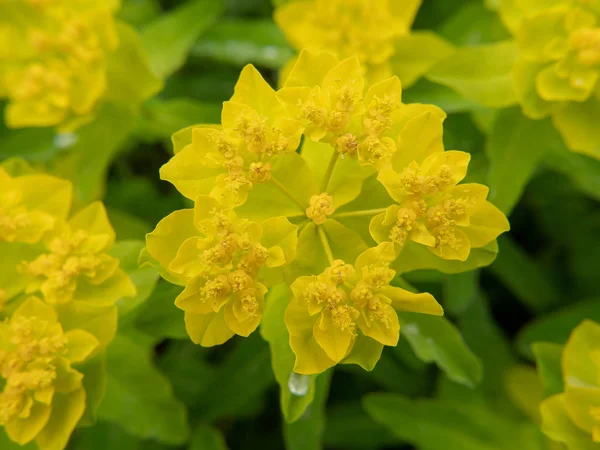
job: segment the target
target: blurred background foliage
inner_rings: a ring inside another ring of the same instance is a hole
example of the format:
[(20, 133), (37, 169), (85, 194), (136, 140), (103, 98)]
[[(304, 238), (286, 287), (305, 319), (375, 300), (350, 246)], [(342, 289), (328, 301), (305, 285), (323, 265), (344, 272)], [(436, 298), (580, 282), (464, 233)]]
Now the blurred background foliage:
[[(17, 156), (74, 180), (79, 204), (103, 198), (120, 242), (115, 251), (141, 291), (133, 302), (121, 305), (120, 333), (108, 354), (108, 383), (97, 426), (77, 430), (69, 447), (73, 450), (187, 449), (192, 450), (263, 449), (314, 450), (319, 449), (528, 450), (557, 448), (543, 437), (537, 425), (537, 405), (544, 395), (535, 373), (536, 355), (540, 366), (556, 364), (556, 346), (530, 346), (538, 340), (563, 345), (573, 327), (585, 317), (600, 320), (597, 265), (600, 260), (600, 162), (567, 151), (548, 121), (533, 122), (522, 117), (518, 107), (494, 111), (464, 98), (449, 88), (424, 78), (403, 93), (404, 102), (435, 103), (448, 113), (444, 136), (446, 148), (464, 150), (473, 155), (468, 179), (491, 185), (491, 200), (510, 215), (512, 231), (499, 239), (500, 252), (494, 264), (482, 270), (455, 275), (423, 270), (406, 275), (406, 281), (435, 295), (463, 336), (451, 327), (439, 342), (411, 340), (408, 325), (397, 348), (386, 348), (376, 369), (370, 373), (353, 366), (342, 366), (317, 378), (313, 403), (295, 423), (284, 422), (279, 405), (279, 389), (272, 372), (268, 345), (259, 333), (210, 349), (196, 347), (186, 336), (182, 313), (171, 302), (181, 289), (159, 280), (152, 268), (137, 268), (137, 258), (145, 235), (164, 216), (187, 205), (171, 185), (158, 179), (158, 170), (171, 156), (170, 134), (192, 124), (219, 122), (221, 103), (230, 97), (242, 65), (252, 62), (275, 87), (278, 69), (295, 54), (273, 21), (271, 0), (125, 0), (118, 16), (138, 29), (151, 66), (164, 83), (162, 92), (135, 109), (107, 104), (95, 121), (70, 134), (55, 135), (51, 129), (0, 130), (0, 160)], [(508, 34), (493, 9), (494, 1), (468, 0), (424, 0), (413, 28), (433, 30), (458, 46), (475, 46), (504, 39)]]

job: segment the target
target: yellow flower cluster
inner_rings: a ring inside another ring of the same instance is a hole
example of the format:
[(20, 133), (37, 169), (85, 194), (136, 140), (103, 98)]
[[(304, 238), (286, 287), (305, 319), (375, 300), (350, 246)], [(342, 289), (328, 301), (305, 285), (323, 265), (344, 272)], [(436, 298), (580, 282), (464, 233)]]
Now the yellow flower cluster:
[[(369, 85), (357, 56), (341, 60), (326, 52), (314, 53), (304, 50), (279, 91), (275, 92), (252, 66), (244, 67), (231, 101), (224, 103), (221, 125), (191, 127), (174, 134), (175, 155), (161, 170), (161, 175), (195, 203), (194, 209), (178, 211), (163, 219), (147, 238), (147, 253), (160, 264), (165, 278), (186, 287), (175, 303), (185, 312), (187, 330), (193, 341), (202, 345), (218, 345), (235, 334), (247, 336), (260, 324), (264, 294), (269, 286), (283, 281), (291, 285), (294, 296), (285, 317), (298, 373), (318, 373), (338, 363), (356, 363), (371, 370), (385, 345), (396, 345), (400, 325), (394, 309), (442, 315), (442, 309), (429, 294), (414, 294), (388, 285), (396, 273), (389, 267), (402, 257), (407, 241), (412, 240), (444, 260), (466, 261), (473, 250), (491, 243), (510, 226), (503, 214), (486, 200), (488, 188), (475, 184), (459, 184), (466, 174), (469, 154), (444, 150), (442, 138), (443, 111), (432, 105), (402, 104), (400, 82), (396, 76)], [(384, 208), (337, 211), (357, 199), (367, 178), (381, 186)], [(365, 230), (372, 248), (353, 230), (338, 221), (346, 217), (366, 218)], [(305, 139), (299, 155), (296, 151), (302, 134)]]
[(0, 96), (8, 97), (9, 103), (6, 109), (6, 120), (9, 127), (44, 126), (72, 127), (89, 119), (97, 102), (106, 88), (107, 55), (118, 47), (119, 40), (113, 16), (120, 3), (116, 0), (98, 2), (89, 0), (80, 1), (66, 0), (7, 0), (2, 3), (2, 14), (0, 18), (0, 36), (5, 45), (0, 55)]
[[(424, 31), (414, 32), (409, 31), (423, 0), (380, 0), (376, 1), (362, 0), (297, 0), (285, 3), (276, 9), (274, 19), (286, 36), (291, 45), (299, 51), (306, 49), (315, 52), (327, 51), (342, 59), (354, 56), (358, 58), (367, 78), (372, 82), (383, 80), (395, 74), (399, 76), (405, 85), (410, 85), (437, 63), (451, 55), (453, 50), (451, 46), (433, 33)], [(294, 66), (294, 60), (282, 71), (285, 73)]]
[(597, 1), (579, 0), (566, 0), (551, 2), (524, 1), (517, 2), (511, 1), (502, 4), (500, 12), (505, 22), (515, 35), (519, 49), (519, 55), (513, 71), (513, 77), (517, 96), (525, 114), (532, 118), (538, 119), (550, 116), (571, 150), (599, 158), (600, 133), (593, 119), (600, 109), (600, 5)]
[(542, 430), (551, 438), (566, 445), (570, 450), (591, 450), (600, 448), (600, 325), (591, 321), (584, 321), (573, 331), (564, 349), (561, 362), (563, 380), (564, 384), (564, 392), (552, 396), (543, 402), (540, 407), (542, 418)]
[(116, 332), (117, 314), (115, 303), (121, 297), (134, 295), (137, 289), (119, 265), (119, 261), (107, 253), (116, 238), (101, 203), (94, 203), (69, 218), (72, 196), (71, 183), (51, 176), (35, 174), (12, 176), (0, 167), (0, 248), (2, 271), (0, 275), (0, 311), (5, 319), (0, 324), (0, 422), (12, 440), (23, 445), (34, 439), (40, 449), (59, 450), (65, 447), (69, 437), (86, 409), (86, 393), (82, 385), (83, 373), (78, 368), (105, 348)]

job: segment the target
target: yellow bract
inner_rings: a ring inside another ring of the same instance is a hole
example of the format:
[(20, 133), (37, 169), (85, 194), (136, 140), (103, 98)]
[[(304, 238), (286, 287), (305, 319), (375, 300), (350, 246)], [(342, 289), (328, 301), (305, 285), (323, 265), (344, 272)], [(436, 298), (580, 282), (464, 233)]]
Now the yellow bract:
[(64, 0), (49, 1), (21, 0), (10, 0), (3, 3), (0, 21), (0, 35), (5, 46), (12, 50), (0, 53), (0, 94), (10, 99), (5, 113), (9, 127), (44, 126), (75, 126), (88, 119), (106, 87), (106, 59), (108, 54), (116, 49), (119, 43), (113, 15), (118, 6), (116, 1), (99, 2)]
[(396, 273), (388, 267), (396, 256), (392, 243), (384, 243), (362, 253), (353, 266), (337, 259), (320, 275), (299, 277), (291, 286), (294, 296), (285, 313), (285, 321), (290, 334), (290, 344), (296, 356), (294, 371), (303, 374), (313, 374), (322, 372), (338, 363), (356, 363), (368, 370), (372, 369), (379, 356), (384, 345), (395, 346), (399, 338), (400, 327), (396, 310), (442, 315), (444, 311), (430, 294), (416, 294), (388, 285)]
[(590, 450), (600, 448), (600, 325), (591, 321), (584, 321), (573, 331), (564, 349), (561, 363), (563, 375), (564, 393), (555, 395), (541, 403), (542, 429), (550, 438), (563, 443), (571, 450)]

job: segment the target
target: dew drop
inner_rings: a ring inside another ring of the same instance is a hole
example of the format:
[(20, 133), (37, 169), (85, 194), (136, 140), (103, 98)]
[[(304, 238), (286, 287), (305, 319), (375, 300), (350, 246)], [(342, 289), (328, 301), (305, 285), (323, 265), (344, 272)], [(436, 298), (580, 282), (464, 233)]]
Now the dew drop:
[(294, 372), (291, 372), (288, 382), (288, 387), (290, 391), (293, 395), (301, 397), (307, 394), (310, 386), (311, 376), (298, 374)]
[(345, 157), (345, 155), (343, 154), (339, 157), (343, 160)]
[(54, 136), (54, 146), (60, 149), (64, 149), (68, 148), (72, 146), (77, 142), (78, 138), (76, 134), (72, 133), (59, 133)]

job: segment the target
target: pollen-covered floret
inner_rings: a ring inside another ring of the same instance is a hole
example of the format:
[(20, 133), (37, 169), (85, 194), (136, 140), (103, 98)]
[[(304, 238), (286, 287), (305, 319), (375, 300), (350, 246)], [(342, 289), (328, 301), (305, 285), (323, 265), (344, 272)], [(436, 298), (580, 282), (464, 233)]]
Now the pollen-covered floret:
[(332, 196), (326, 193), (322, 193), (317, 195), (313, 195), (310, 199), (309, 206), (306, 211), (306, 216), (312, 220), (316, 224), (321, 224), (326, 221), (328, 216), (332, 214), (335, 210)]
[[(186, 287), (174, 304), (185, 311), (187, 331), (193, 341), (204, 346), (221, 344), (235, 334), (247, 336), (256, 329), (262, 316), (265, 283), (270, 282), (283, 266), (294, 258), (297, 240), (296, 227), (283, 217), (270, 219), (260, 224), (238, 217), (234, 211), (229, 209), (210, 196), (197, 197), (194, 210), (177, 211), (161, 221), (154, 232), (148, 235), (147, 244), (149, 253), (171, 274), (179, 279)], [(182, 233), (186, 236), (180, 243), (177, 249), (170, 248), (174, 239), (181, 239)]]
[[(99, 345), (99, 341), (91, 334), (81, 329), (76, 329), (65, 332), (59, 322), (55, 311), (36, 298), (32, 297), (25, 300), (9, 319), (0, 324), (0, 384), (3, 388), (0, 394), (0, 426), (3, 426), (11, 439), (22, 445), (35, 439), (40, 448), (63, 448), (70, 433), (83, 413), (85, 406), (85, 394), (82, 382), (84, 376), (70, 365), (80, 363), (89, 358)], [(57, 396), (62, 403), (66, 401), (73, 403), (75, 420), (61, 420), (46, 429), (46, 424), (62, 415), (61, 407), (55, 409), (53, 405)]]
[(246, 200), (253, 184), (271, 182), (272, 159), (297, 151), (303, 129), (300, 121), (288, 115), (283, 105), (272, 88), (267, 83), (253, 66), (249, 65), (244, 68), (236, 85), (234, 95), (223, 106), (221, 126), (202, 126), (194, 127), (191, 132), (192, 140), (167, 163), (161, 169), (161, 177), (174, 184), (182, 194), (193, 200), (200, 195), (211, 195), (227, 206), (236, 207), (242, 205)]
[[(336, 259), (322, 274), (298, 278), (291, 286), (294, 296), (286, 310), (285, 321), (290, 333), (290, 344), (296, 356), (294, 371), (305, 374), (319, 373), (338, 363), (356, 363), (369, 370), (372, 368), (383, 345), (397, 345), (400, 327), (395, 309), (433, 314), (442, 314), (442, 309), (430, 294), (415, 294), (389, 285), (395, 274), (388, 266), (395, 258), (394, 247), (388, 242), (361, 253), (353, 266)], [(370, 347), (372, 351), (366, 352), (362, 349)]]
[[(505, 216), (486, 199), (488, 192), (487, 187), (477, 184), (457, 184), (465, 177), (470, 156), (466, 153), (444, 150), (442, 140), (442, 122), (428, 112), (409, 121), (398, 137), (398, 150), (391, 159), (391, 164), (380, 172), (378, 177), (397, 204), (388, 207), (386, 211), (374, 217), (370, 225), (370, 233), (377, 242), (391, 241), (399, 253), (410, 241), (425, 246), (441, 258), (464, 261), (468, 258), (471, 249), (483, 246), (494, 240), (501, 233), (508, 230), (509, 226)], [(429, 143), (425, 148), (424, 141)]]

